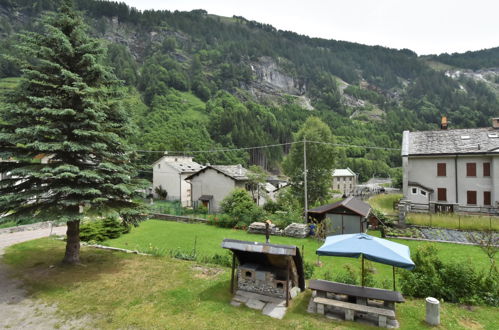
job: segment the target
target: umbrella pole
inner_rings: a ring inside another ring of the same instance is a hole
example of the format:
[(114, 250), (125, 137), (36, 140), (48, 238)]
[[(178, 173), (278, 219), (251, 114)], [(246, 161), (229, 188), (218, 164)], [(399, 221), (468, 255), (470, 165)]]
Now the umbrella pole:
[(396, 291), (396, 286), (395, 271), (395, 266), (392, 266), (393, 270), (393, 290)]
[(363, 288), (364, 286), (364, 256), (362, 253), (362, 267), (361, 282)]

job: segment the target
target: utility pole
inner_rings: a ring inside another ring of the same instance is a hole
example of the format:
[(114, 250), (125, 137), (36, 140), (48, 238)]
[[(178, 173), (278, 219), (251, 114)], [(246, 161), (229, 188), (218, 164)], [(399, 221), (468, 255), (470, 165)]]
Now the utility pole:
[(307, 172), (306, 153), (306, 139), (304, 136), (303, 143), (303, 147), (304, 154), (303, 152), (304, 161), (303, 159), (304, 169), (304, 216), (306, 223), (308, 219), (308, 200), (307, 181)]

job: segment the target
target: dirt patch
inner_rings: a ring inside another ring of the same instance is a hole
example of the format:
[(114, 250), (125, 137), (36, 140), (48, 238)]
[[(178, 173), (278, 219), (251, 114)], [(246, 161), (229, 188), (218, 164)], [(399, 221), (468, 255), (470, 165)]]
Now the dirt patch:
[(207, 279), (216, 277), (217, 276), (224, 272), (224, 270), (219, 268), (210, 267), (198, 266), (193, 266), (192, 269), (195, 273), (194, 276), (197, 278)]
[(466, 329), (471, 329), (475, 330), (484, 329), (483, 325), (473, 320), (469, 319), (463, 319), (458, 322)]
[[(60, 317), (56, 306), (50, 306), (42, 303), (38, 300), (31, 298), (23, 287), (23, 281), (13, 277), (11, 272), (7, 265), (3, 264), (1, 260), (5, 248), (11, 245), (26, 241), (48, 236), (51, 229), (39, 229), (27, 231), (5, 234), (0, 234), (0, 324), (0, 328), (25, 329), (81, 329), (88, 328), (89, 320), (84, 318), (76, 319), (65, 319)], [(66, 230), (65, 226), (52, 229), (52, 234), (64, 234)], [(51, 269), (42, 269), (41, 272), (47, 272)]]

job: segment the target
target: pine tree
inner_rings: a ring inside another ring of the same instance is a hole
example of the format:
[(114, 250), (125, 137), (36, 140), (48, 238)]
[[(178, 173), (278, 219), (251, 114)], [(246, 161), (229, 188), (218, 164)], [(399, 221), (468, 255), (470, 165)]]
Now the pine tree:
[(21, 35), (21, 48), (27, 59), (22, 61), (23, 79), (16, 91), (9, 99), (0, 126), (0, 157), (14, 161), (0, 163), (0, 172), (10, 172), (11, 179), (0, 181), (0, 213), (16, 219), (52, 220), (67, 223), (67, 244), (63, 262), (73, 264), (79, 262), (79, 221), (86, 215), (92, 214), (121, 215), (125, 221), (140, 221), (141, 209), (131, 200), (135, 190), (134, 169), (130, 160), (133, 155), (125, 143), (127, 132), (127, 118), (119, 103), (119, 83), (109, 69), (101, 64), (105, 51), (97, 41), (87, 36), (85, 26), (79, 14), (75, 12), (70, 0), (65, 0), (58, 12), (44, 16), (40, 22), (40, 33), (30, 32)]

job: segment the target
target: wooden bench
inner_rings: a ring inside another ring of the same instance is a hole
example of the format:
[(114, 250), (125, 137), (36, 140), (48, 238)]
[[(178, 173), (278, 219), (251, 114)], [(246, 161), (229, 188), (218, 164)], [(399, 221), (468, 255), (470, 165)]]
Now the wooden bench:
[(395, 313), (393, 310), (374, 307), (371, 306), (361, 305), (336, 300), (319, 297), (313, 298), (313, 302), (317, 304), (317, 312), (324, 315), (324, 305), (332, 306), (342, 310), (345, 312), (345, 320), (354, 321), (355, 312), (368, 313), (366, 314), (374, 315), (378, 317), (378, 325), (381, 327), (386, 327), (388, 318), (395, 319)]

